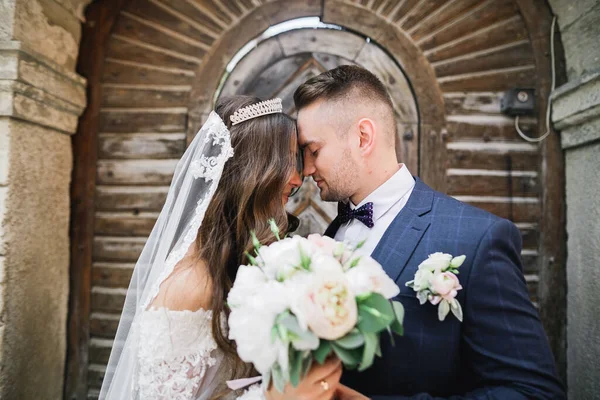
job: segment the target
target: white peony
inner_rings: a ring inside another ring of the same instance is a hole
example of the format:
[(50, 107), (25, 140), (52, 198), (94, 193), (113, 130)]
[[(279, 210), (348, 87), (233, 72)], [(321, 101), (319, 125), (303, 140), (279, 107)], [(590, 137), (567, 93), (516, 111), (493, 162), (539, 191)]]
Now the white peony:
[(260, 292), (262, 288), (268, 281), (265, 274), (260, 267), (254, 266), (239, 266), (236, 276), (235, 283), (228, 295), (227, 302), (230, 307), (236, 307), (244, 305), (249, 298), (253, 298), (255, 294)]
[(438, 272), (442, 271), (448, 267), (453, 258), (452, 255), (439, 252), (437, 252), (428, 256), (428, 258), (422, 262), (419, 266), (419, 270), (426, 269), (432, 272)]
[(268, 246), (264, 246), (259, 249), (259, 253), (257, 259), (263, 268), (268, 278), (274, 280), (285, 280), (295, 273), (297, 269), (301, 264), (301, 254), (300, 249), (301, 247), (306, 255), (310, 255), (313, 251), (311, 243), (305, 238), (298, 236), (288, 238), (275, 242)]
[(415, 275), (413, 286), (414, 291), (418, 291), (423, 290), (430, 288), (434, 275), (434, 273), (428, 269), (419, 269)]
[(361, 257), (357, 265), (345, 273), (347, 277), (352, 291), (358, 295), (366, 293), (379, 293), (387, 299), (391, 299), (399, 294), (400, 290), (393, 280), (387, 275), (380, 264), (370, 257)]
[[(276, 361), (282, 362), (281, 366), (286, 368), (288, 363), (288, 348), (278, 340), (273, 340), (271, 333), (276, 317), (290, 307), (290, 296), (283, 284), (275, 281), (261, 281), (253, 271), (253, 267), (247, 267), (245, 271), (237, 275), (235, 283), (228, 297), (228, 303), (232, 307), (228, 322), (229, 326), (229, 338), (236, 341), (238, 354), (243, 361), (253, 363), (256, 369), (262, 374), (267, 373)], [(254, 288), (252, 284), (258, 284)]]

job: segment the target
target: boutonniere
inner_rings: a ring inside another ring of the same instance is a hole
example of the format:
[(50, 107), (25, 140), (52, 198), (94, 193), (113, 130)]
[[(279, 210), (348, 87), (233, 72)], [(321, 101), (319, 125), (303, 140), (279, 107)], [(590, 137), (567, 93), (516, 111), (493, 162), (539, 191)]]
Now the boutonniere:
[(462, 289), (457, 276), (459, 273), (458, 269), (467, 257), (464, 255), (452, 258), (452, 255), (438, 252), (428, 256), (428, 258), (420, 264), (413, 280), (406, 283), (406, 286), (411, 288), (417, 293), (416, 296), (422, 306), (428, 301), (435, 306), (438, 306), (438, 317), (440, 321), (444, 320), (451, 310), (458, 320), (462, 322), (463, 316), (461, 305), (456, 298), (458, 290)]

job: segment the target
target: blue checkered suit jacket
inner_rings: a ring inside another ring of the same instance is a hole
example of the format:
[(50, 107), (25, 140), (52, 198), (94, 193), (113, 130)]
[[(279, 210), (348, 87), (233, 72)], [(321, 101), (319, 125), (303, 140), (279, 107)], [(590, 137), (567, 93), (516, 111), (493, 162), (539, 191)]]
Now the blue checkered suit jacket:
[[(386, 333), (382, 337), (383, 358), (377, 358), (373, 366), (365, 372), (344, 371), (342, 383), (374, 399), (428, 399), (439, 398), (464, 399), (566, 399), (563, 387), (556, 374), (554, 360), (537, 312), (531, 302), (522, 272), (520, 231), (510, 222), (435, 191), (416, 178), (416, 185), (406, 205), (388, 228), (372, 255), (402, 289), (397, 299), (405, 306), (404, 336), (397, 339), (392, 347)], [(459, 279), (463, 288), (457, 297), (463, 308), (464, 320), (462, 324), (450, 313), (443, 323), (438, 320), (436, 307), (428, 303), (420, 306), (412, 289), (405, 287), (405, 283), (413, 278), (419, 264), (435, 251), (467, 256), (460, 270)], [(335, 219), (325, 234), (334, 237), (339, 225)]]

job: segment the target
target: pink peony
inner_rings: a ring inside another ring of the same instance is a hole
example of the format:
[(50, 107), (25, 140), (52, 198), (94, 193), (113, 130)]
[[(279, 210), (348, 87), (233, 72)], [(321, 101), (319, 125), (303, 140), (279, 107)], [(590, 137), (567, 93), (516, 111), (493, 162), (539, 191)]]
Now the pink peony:
[(347, 280), (343, 274), (339, 273), (328, 273), (316, 277), (308, 286), (304, 299), (300, 304), (301, 312), (305, 318), (308, 326), (318, 337), (330, 340), (335, 340), (343, 336), (355, 327), (357, 320), (357, 307), (354, 295), (349, 288)]
[(432, 281), (432, 290), (443, 299), (450, 301), (456, 297), (457, 291), (462, 289), (462, 288), (456, 275), (450, 272), (443, 272), (435, 275)]

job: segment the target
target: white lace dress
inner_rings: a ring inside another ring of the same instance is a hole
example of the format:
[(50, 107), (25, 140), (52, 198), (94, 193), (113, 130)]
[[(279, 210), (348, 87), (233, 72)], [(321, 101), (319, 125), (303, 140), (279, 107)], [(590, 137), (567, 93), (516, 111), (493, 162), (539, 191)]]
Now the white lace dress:
[[(160, 308), (143, 311), (140, 321), (139, 352), (139, 369), (137, 377), (137, 398), (147, 400), (205, 400), (226, 389), (226, 381), (229, 377), (229, 372), (222, 361), (224, 356), (219, 350), (212, 336), (211, 327), (212, 312), (204, 310), (192, 311), (176, 311)], [(230, 398), (236, 399), (232, 393)]]

